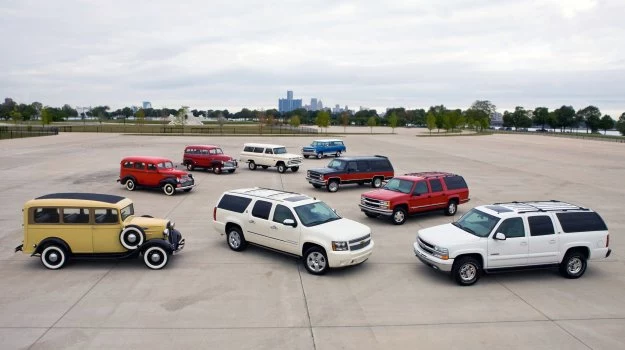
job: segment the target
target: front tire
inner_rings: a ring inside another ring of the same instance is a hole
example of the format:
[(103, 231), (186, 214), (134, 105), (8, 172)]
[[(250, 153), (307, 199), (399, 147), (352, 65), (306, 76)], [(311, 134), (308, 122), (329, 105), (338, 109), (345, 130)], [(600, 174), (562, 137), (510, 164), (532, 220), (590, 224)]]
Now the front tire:
[(304, 255), (304, 264), (306, 269), (310, 274), (317, 275), (322, 275), (326, 273), (329, 267), (329, 263), (325, 252), (322, 248), (318, 247), (313, 247), (308, 249)]
[(145, 240), (144, 233), (137, 227), (132, 226), (126, 228), (121, 231), (120, 236), (120, 242), (125, 249), (130, 250), (134, 250), (141, 246)]
[(455, 200), (450, 200), (447, 205), (447, 206), (444, 211), (445, 215), (450, 216), (452, 216), (456, 214), (457, 210), (457, 201)]
[(165, 195), (169, 196), (173, 196), (176, 192), (174, 185), (170, 183), (166, 183), (162, 188)]
[(228, 245), (232, 250), (236, 251), (240, 251), (244, 250), (247, 245), (247, 243), (240, 228), (234, 226), (229, 229), (227, 233), (227, 241)]
[(157, 270), (161, 269), (167, 265), (168, 261), (168, 255), (166, 251), (162, 247), (154, 246), (147, 249), (143, 252), (143, 258), (145, 265), (149, 268), (153, 270)]
[(216, 166), (217, 167), (213, 167), (213, 173), (217, 175), (221, 174), (222, 172), (221, 168)]
[(295, 167), (291, 167), (292, 172), (296, 172), (300, 169), (299, 168), (298, 166), (293, 166)]
[(308, 159), (309, 157), (309, 155), (304, 155), (304, 158)]
[(559, 270), (562, 275), (563, 276), (570, 279), (576, 279), (580, 277), (584, 274), (587, 267), (587, 260), (584, 254), (578, 251), (574, 251), (566, 254), (562, 262), (561, 262)]
[(65, 264), (67, 260), (67, 255), (64, 249), (60, 245), (53, 244), (46, 247), (41, 254), (41, 261), (43, 265), (47, 268), (52, 270), (56, 270), (62, 268)]
[(471, 257), (462, 257), (455, 262), (452, 268), (452, 276), (457, 283), (462, 286), (469, 286), (475, 284), (478, 280), (480, 276), (481, 272), (481, 265), (475, 258)]
[(127, 179), (125, 185), (125, 186), (128, 191), (134, 191), (136, 189), (136, 185), (133, 179)]
[(391, 217), (393, 224), (397, 225), (401, 225), (405, 223), (407, 217), (407, 213), (405, 209), (402, 207), (396, 207), (393, 211), (393, 213)]
[(248, 164), (248, 168), (251, 170), (256, 170), (257, 166), (255, 163), (256, 162), (250, 161)]
[(327, 190), (330, 192), (337, 192), (340, 186), (338, 180), (332, 180), (328, 182), (327, 186)]
[(323, 158), (323, 153), (317, 153), (316, 157), (318, 158), (316, 159), (320, 159)]
[(338, 157), (336, 158), (341, 157), (341, 152), (339, 151), (335, 153), (335, 157)]
[(380, 188), (382, 184), (382, 178), (378, 177), (376, 177), (372, 179), (371, 186), (374, 188)]
[(279, 173), (285, 173), (287, 168), (286, 167), (284, 164), (281, 163), (277, 165), (277, 169)]

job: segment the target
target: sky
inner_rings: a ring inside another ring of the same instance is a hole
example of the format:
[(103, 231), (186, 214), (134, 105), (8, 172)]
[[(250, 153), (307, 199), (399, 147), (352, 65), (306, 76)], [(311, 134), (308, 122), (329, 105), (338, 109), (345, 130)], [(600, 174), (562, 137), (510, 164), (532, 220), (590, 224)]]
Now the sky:
[(38, 101), (51, 106), (86, 106), (107, 105), (114, 109), (150, 101), (153, 107), (241, 110), (277, 108), (278, 100), (290, 90), (307, 105), (313, 96), (322, 100), (325, 106), (342, 105), (357, 110), (361, 106), (383, 111), (388, 107), (422, 108), (442, 104), (449, 108), (468, 108), (474, 100), (490, 100), (500, 113), (520, 105), (530, 110), (541, 105), (553, 109), (567, 104), (579, 109), (592, 104), (616, 119), (625, 111), (625, 0), (423, 0), (380, 0), (182, 1), (1, 0), (0, 5), (0, 28), (3, 49), (0, 53), (0, 98), (10, 97), (20, 104)]

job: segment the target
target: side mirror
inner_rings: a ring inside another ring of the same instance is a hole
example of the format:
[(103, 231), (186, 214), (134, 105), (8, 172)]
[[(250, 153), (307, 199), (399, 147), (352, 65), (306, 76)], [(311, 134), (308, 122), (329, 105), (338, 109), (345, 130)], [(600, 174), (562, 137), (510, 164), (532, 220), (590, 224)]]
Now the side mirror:
[(501, 233), (502, 232), (497, 232), (494, 237), (494, 239), (499, 240), (506, 240), (506, 238), (505, 234)]
[(285, 219), (283, 222), (283, 224), (287, 226), (296, 227), (296, 222), (292, 219)]

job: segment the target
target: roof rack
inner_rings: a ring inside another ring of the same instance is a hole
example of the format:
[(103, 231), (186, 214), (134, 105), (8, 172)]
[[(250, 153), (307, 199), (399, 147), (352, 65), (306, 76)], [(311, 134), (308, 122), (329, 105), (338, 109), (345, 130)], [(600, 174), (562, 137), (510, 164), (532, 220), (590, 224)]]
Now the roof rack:
[[(255, 188), (250, 188), (246, 191), (240, 193), (243, 193), (247, 195), (262, 198), (270, 198), (274, 196), (286, 194), (291, 194), (300, 196), (304, 196), (312, 198), (315, 198), (307, 195), (295, 192), (288, 191), (277, 189), (268, 188), (260, 187), (253, 187)], [(249, 192), (255, 191), (259, 191), (260, 190), (274, 191), (277, 193), (273, 193), (265, 196), (258, 195)], [(284, 199), (275, 199), (281, 201)]]
[(512, 209), (517, 211), (517, 213), (540, 212), (562, 211), (577, 210), (589, 211), (590, 209), (565, 202), (555, 200), (543, 201), (517, 201), (498, 203), (494, 203), (494, 205), (504, 205)]
[(428, 178), (428, 177), (443, 176), (456, 176), (456, 174), (454, 174), (446, 172), (432, 171), (428, 171), (430, 172), (421, 172), (407, 173), (403, 175), (408, 176), (416, 176)]

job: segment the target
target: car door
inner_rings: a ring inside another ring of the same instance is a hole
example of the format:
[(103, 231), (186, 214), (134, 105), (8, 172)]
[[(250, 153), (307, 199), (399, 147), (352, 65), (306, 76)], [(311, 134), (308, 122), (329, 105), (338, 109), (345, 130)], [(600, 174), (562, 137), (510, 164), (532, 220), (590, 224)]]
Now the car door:
[(119, 253), (127, 251), (120, 243), (120, 234), (122, 226), (119, 218), (119, 214), (117, 208), (94, 208), (94, 220), (92, 226), (93, 247), (94, 253)]
[(371, 169), (371, 165), (369, 161), (365, 160), (358, 160), (357, 163), (357, 168), (358, 168), (357, 172), (358, 176), (357, 175), (357, 180), (371, 181), (374, 176), (375, 176), (375, 172)]
[(447, 201), (446, 197), (440, 178), (432, 178), (428, 180), (430, 189), (429, 208), (432, 209), (438, 209), (446, 207)]
[(245, 237), (251, 242), (272, 248), (277, 249), (274, 239), (270, 235), (270, 227), (272, 223), (269, 219), (272, 207), (272, 202), (262, 200), (258, 200), (254, 203), (248, 218), (248, 223), (245, 225), (246, 227)]
[[(527, 264), (529, 251), (528, 242), (528, 238), (526, 233), (525, 224), (521, 217), (516, 217), (503, 220), (492, 232), (488, 241), (488, 268), (498, 268), (519, 266), (523, 266)], [(495, 233), (503, 233), (506, 239), (500, 240), (495, 238)]]
[(92, 228), (90, 222), (90, 217), (89, 208), (81, 207), (65, 207), (61, 210), (62, 212), (61, 217), (63, 226), (60, 238), (68, 242), (73, 253), (93, 253)]
[(555, 232), (553, 220), (551, 216), (547, 214), (535, 214), (528, 214), (527, 219), (529, 230), (529, 248), (528, 263), (529, 265), (552, 264), (559, 262), (559, 237)]
[[(300, 224), (296, 219), (292, 211), (287, 207), (278, 203), (274, 209), (272, 216), (272, 223), (269, 227), (270, 230), (269, 235), (275, 240), (277, 245), (280, 245), (280, 250), (293, 254), (302, 254), (299, 250)], [(284, 221), (288, 219), (293, 220), (296, 226), (285, 225)]]
[(342, 182), (353, 182), (359, 180), (359, 176), (360, 176), (358, 169), (358, 165), (356, 161), (351, 161), (347, 162), (346, 170), (346, 174), (342, 175), (341, 178)]
[(146, 185), (155, 187), (158, 186), (161, 179), (161, 175), (159, 173), (157, 164), (151, 163), (147, 163), (144, 172), (145, 173), (144, 177), (146, 180)]
[(416, 182), (409, 199), (410, 212), (417, 212), (427, 210), (430, 206), (429, 189), (427, 184), (425, 180), (420, 180)]

